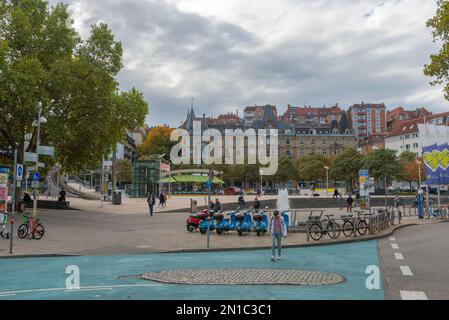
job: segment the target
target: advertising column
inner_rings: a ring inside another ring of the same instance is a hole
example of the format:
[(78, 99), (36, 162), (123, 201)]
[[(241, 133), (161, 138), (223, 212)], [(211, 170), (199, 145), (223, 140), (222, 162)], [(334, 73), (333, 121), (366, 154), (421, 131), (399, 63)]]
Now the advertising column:
[(7, 222), (8, 192), (8, 183), (9, 171), (9, 167), (1, 166), (0, 167), (0, 225), (2, 229), (2, 232), (7, 232), (6, 227)]

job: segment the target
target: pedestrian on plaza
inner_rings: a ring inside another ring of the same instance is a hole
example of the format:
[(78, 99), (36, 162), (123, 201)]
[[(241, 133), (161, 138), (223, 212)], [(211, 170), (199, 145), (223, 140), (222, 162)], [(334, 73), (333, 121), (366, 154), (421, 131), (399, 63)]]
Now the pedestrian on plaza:
[(66, 202), (66, 192), (64, 188), (62, 188), (59, 194), (60, 196), (58, 200), (58, 202)]
[(339, 194), (338, 189), (336, 189), (334, 190), (333, 199), (338, 199)]
[(159, 205), (157, 206), (161, 207), (164, 207), (165, 197), (163, 193), (161, 192), (160, 196), (159, 197)]
[(164, 193), (163, 192), (164, 200), (163, 207), (166, 207), (167, 205), (168, 196)]
[(396, 195), (394, 201), (394, 205), (397, 210), (400, 206), (401, 201), (398, 195)]
[(285, 220), (281, 217), (280, 212), (276, 210), (273, 212), (273, 216), (270, 222), (270, 234), (272, 238), (272, 257), (271, 259), (273, 262), (281, 260), (282, 242), (282, 238), (287, 236), (288, 233), (286, 223), (285, 225)]
[(147, 201), (149, 208), (150, 212), (150, 216), (153, 216), (154, 210), (154, 206), (156, 201), (154, 195), (151, 193), (150, 193), (147, 199)]
[(261, 204), (258, 198), (255, 198), (254, 209), (257, 213), (260, 209), (261, 205)]
[(222, 211), (222, 206), (218, 198), (217, 198), (214, 205), (214, 213), (216, 213)]
[(351, 194), (350, 194), (347, 200), (347, 212), (352, 212), (353, 202), (354, 204), (354, 199), (353, 199)]
[(238, 206), (241, 207), (245, 206), (246, 203), (243, 195), (240, 195), (238, 199)]

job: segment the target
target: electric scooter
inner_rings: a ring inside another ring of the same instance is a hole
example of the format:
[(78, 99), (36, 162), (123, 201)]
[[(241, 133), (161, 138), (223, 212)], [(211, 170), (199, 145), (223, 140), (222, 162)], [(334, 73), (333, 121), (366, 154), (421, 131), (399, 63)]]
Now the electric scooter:
[(190, 232), (192, 232), (197, 231), (202, 221), (206, 220), (208, 216), (208, 209), (204, 210), (199, 213), (190, 215), (188, 219), (187, 217), (186, 224), (186, 229)]
[(257, 236), (261, 236), (261, 235), (266, 233), (267, 231), (268, 223), (268, 219), (265, 211), (264, 211), (260, 213), (255, 213), (253, 217), (254, 223), (254, 231), (256, 232)]
[(219, 212), (214, 215), (216, 233), (219, 235), (221, 235), (225, 232), (229, 232), (230, 228), (230, 219), (225, 219), (223, 212)]
[(236, 228), (239, 236), (245, 235), (249, 233), (250, 232), (253, 225), (252, 221), (252, 217), (249, 211), (244, 213), (236, 216), (238, 221), (237, 226)]
[(214, 231), (216, 228), (215, 222), (213, 218), (213, 211), (209, 211), (209, 214), (206, 219), (205, 219), (200, 223), (199, 228), (201, 234), (206, 234), (209, 228), (211, 230), (209, 231)]

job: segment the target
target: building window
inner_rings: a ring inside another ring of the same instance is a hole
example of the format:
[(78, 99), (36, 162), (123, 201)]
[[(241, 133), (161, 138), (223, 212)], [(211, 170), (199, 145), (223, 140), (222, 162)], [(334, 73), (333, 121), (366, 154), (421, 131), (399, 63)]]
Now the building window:
[(323, 155), (327, 155), (327, 149), (323, 149)]
[(419, 144), (418, 143), (414, 143), (413, 147), (414, 149), (418, 149), (419, 148)]
[(304, 156), (305, 154), (304, 149), (300, 149), (300, 156)]
[(316, 145), (316, 143), (315, 139), (312, 139), (311, 141), (311, 145)]
[(410, 144), (407, 144), (406, 146), (406, 150), (410, 150)]
[(325, 139), (323, 139), (322, 142), (323, 145), (327, 145), (327, 140)]

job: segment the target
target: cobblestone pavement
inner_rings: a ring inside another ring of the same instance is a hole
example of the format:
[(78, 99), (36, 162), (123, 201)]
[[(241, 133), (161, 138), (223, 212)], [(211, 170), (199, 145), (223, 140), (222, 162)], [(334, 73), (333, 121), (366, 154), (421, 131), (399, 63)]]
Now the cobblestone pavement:
[(147, 273), (141, 276), (142, 279), (165, 283), (180, 284), (203, 285), (288, 285), (315, 286), (332, 285), (341, 283), (345, 281), (344, 277), (337, 274), (317, 271), (293, 270), (264, 269), (193, 269), (191, 270), (164, 271), (153, 273)]

